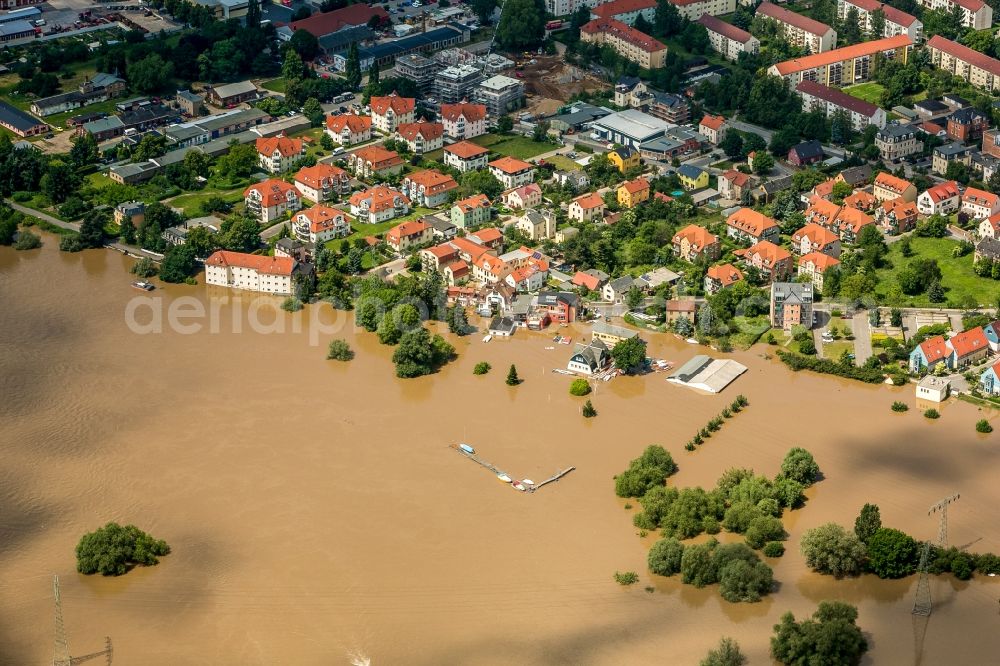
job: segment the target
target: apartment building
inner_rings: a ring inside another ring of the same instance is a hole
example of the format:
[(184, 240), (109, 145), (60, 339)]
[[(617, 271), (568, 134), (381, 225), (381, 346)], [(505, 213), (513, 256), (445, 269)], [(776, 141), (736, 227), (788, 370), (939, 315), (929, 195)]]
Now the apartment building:
[(992, 25), (992, 7), (983, 0), (919, 0), (920, 4), (925, 8), (943, 11), (949, 13), (955, 10), (956, 5), (962, 9), (962, 26), (978, 30), (989, 29)]
[(402, 171), (404, 163), (397, 152), (388, 150), (381, 145), (370, 145), (359, 149), (349, 155), (347, 161), (349, 169), (359, 178), (368, 178), (376, 175), (385, 176), (396, 174)]
[(402, 180), (402, 190), (415, 205), (430, 208), (435, 208), (447, 202), (450, 192), (458, 188), (458, 183), (450, 176), (433, 169), (429, 169), (409, 174)]
[(486, 133), (486, 123), (487, 109), (485, 105), (464, 102), (456, 104), (440, 104), (440, 116), (445, 135), (456, 140), (470, 139)]
[(490, 173), (501, 182), (505, 189), (513, 189), (534, 181), (534, 165), (516, 158), (505, 156), (488, 163)]
[(281, 173), (290, 169), (305, 153), (304, 143), (299, 139), (292, 139), (281, 136), (266, 138), (257, 138), (255, 144), (258, 154), (259, 165), (269, 173)]
[(862, 132), (868, 125), (874, 125), (880, 128), (886, 127), (886, 114), (884, 110), (859, 98), (849, 95), (837, 89), (808, 80), (802, 80), (796, 87), (796, 91), (802, 99), (804, 111), (822, 110), (828, 118), (839, 111), (846, 112), (850, 116), (852, 126), (855, 131)]
[(488, 112), (491, 116), (498, 117), (521, 107), (525, 96), (525, 88), (523, 82), (510, 77), (498, 74), (480, 83), (473, 93), (474, 101), (486, 106)]
[(982, 152), (994, 158), (1000, 158), (1000, 129), (988, 129), (983, 131), (982, 144)]
[(322, 204), (318, 204), (307, 209), (302, 210), (292, 216), (292, 229), (296, 237), (301, 241), (316, 244), (322, 243), (335, 238), (348, 236), (351, 232), (350, 224), (342, 211)]
[(796, 13), (769, 2), (765, 1), (758, 6), (756, 16), (774, 22), (778, 29), (779, 34), (792, 45), (806, 49), (811, 53), (818, 54), (834, 49), (837, 42), (837, 34), (835, 30), (826, 24)]
[(875, 54), (880, 53), (888, 60), (895, 60), (906, 63), (913, 46), (913, 40), (903, 34), (893, 37), (880, 39), (793, 59), (772, 65), (768, 70), (770, 74), (784, 78), (793, 86), (804, 80), (810, 80), (832, 87), (841, 87), (870, 80), (872, 73), (872, 67)]
[(917, 197), (917, 187), (908, 181), (885, 172), (882, 172), (877, 175), (873, 185), (873, 195), (881, 202), (892, 201), (897, 199), (901, 199), (905, 202), (914, 202)]
[(278, 219), (288, 212), (293, 212), (301, 208), (301, 199), (298, 191), (294, 185), (278, 179), (271, 179), (249, 186), (244, 193), (245, 211), (265, 224), (270, 223)]
[(1000, 61), (972, 49), (957, 42), (943, 38), (939, 35), (933, 35), (927, 43), (931, 64), (967, 81), (972, 85), (988, 92), (1000, 89)]
[(297, 265), (296, 261), (289, 257), (275, 257), (218, 250), (205, 260), (205, 284), (278, 295), (287, 295), (292, 293), (292, 277)]
[(410, 201), (403, 193), (386, 186), (379, 185), (353, 194), (349, 200), (352, 215), (360, 222), (375, 224), (408, 214)]
[(449, 104), (456, 103), (468, 98), (475, 86), (479, 84), (484, 77), (480, 68), (466, 64), (447, 67), (436, 74), (432, 86), (433, 95), (439, 102)]
[(453, 167), (464, 173), (486, 168), (489, 156), (489, 150), (468, 141), (462, 141), (445, 147), (443, 153), (443, 160), (445, 165)]
[(870, 35), (872, 30), (872, 12), (881, 11), (884, 17), (884, 25), (882, 34), (875, 37), (890, 37), (900, 35), (906, 35), (916, 43), (923, 40), (923, 24), (916, 17), (877, 0), (838, 0), (837, 4), (838, 16), (839, 21), (845, 21), (850, 10), (853, 9), (857, 12), (859, 27), (864, 34)]
[(919, 152), (923, 149), (923, 142), (917, 139), (917, 130), (912, 126), (893, 123), (885, 126), (876, 133), (875, 144), (884, 160), (895, 161)]
[(760, 41), (748, 32), (708, 14), (704, 14), (696, 21), (706, 28), (712, 48), (726, 59), (736, 61), (741, 53), (758, 53), (760, 48)]
[(718, 16), (731, 14), (736, 11), (737, 4), (737, 0), (668, 0), (677, 10), (681, 17), (690, 21), (695, 21), (703, 15)]
[(372, 122), (375, 128), (387, 134), (394, 132), (400, 123), (411, 123), (415, 121), (415, 99), (399, 97), (395, 92), (387, 96), (374, 97), (370, 98), (370, 105)]
[(651, 25), (655, 19), (656, 0), (613, 0), (609, 2), (603, 3), (591, 9), (591, 19), (611, 19), (622, 22), (629, 26), (633, 25), (640, 15)]
[(417, 154), (434, 151), (443, 147), (444, 127), (443, 123), (431, 122), (422, 119), (415, 123), (403, 123), (398, 125), (396, 132), (396, 139), (404, 142), (412, 153)]
[(583, 42), (609, 46), (622, 57), (646, 69), (662, 68), (665, 63), (667, 47), (656, 39), (616, 19), (594, 19), (580, 28), (580, 38)]
[(327, 116), (325, 133), (331, 137), (334, 142), (342, 146), (348, 146), (369, 141), (371, 139), (372, 117), (351, 114), (344, 114), (335, 116)]
[(295, 175), (294, 183), (301, 196), (312, 201), (319, 203), (329, 200), (350, 191), (350, 176), (344, 169), (328, 164), (318, 162), (315, 166), (301, 168)]

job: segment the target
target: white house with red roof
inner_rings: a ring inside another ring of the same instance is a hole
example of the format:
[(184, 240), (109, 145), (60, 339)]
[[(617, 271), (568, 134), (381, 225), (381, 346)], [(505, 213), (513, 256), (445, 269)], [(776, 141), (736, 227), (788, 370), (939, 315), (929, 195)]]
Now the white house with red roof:
[(421, 154), (439, 149), (443, 147), (444, 127), (442, 123), (432, 122), (421, 119), (414, 123), (400, 123), (396, 130), (396, 138), (406, 144), (411, 152), (415, 154)]
[(992, 6), (983, 0), (919, 0), (919, 4), (928, 9), (940, 10), (946, 13), (952, 13), (956, 7), (960, 9), (962, 17), (961, 23), (963, 27), (971, 28), (975, 30), (983, 30), (992, 27)]
[(287, 295), (292, 293), (292, 277), (297, 265), (295, 260), (290, 257), (275, 257), (218, 250), (205, 260), (205, 284), (277, 295)]
[(530, 183), (530, 184), (507, 190), (501, 194), (501, 200), (506, 207), (515, 210), (519, 209), (523, 210), (540, 206), (542, 202), (542, 189), (538, 184)]
[(775, 220), (750, 208), (743, 207), (728, 216), (726, 224), (728, 236), (742, 242), (756, 243), (764, 240), (777, 241), (780, 233), (780, 227)]
[(295, 175), (294, 183), (301, 196), (314, 202), (321, 203), (350, 191), (350, 176), (346, 171), (338, 167), (324, 163), (317, 163), (315, 166), (301, 168)]
[(488, 163), (489, 171), (507, 189), (520, 187), (533, 182), (535, 173), (534, 165), (516, 158), (505, 156)]
[(875, 37), (890, 37), (902, 34), (906, 35), (916, 43), (923, 37), (923, 24), (914, 16), (882, 2), (878, 0), (838, 0), (837, 4), (838, 16), (839, 21), (845, 21), (851, 9), (856, 10), (858, 17), (858, 24), (863, 34), (871, 34), (873, 27), (872, 19), (874, 12), (881, 11), (884, 19), (882, 33)]
[(348, 146), (369, 141), (371, 137), (372, 121), (371, 117), (352, 114), (343, 114), (334, 116), (327, 116), (326, 121), (326, 127), (324, 132), (332, 138), (334, 142), (342, 146)]
[(956, 181), (948, 181), (931, 187), (917, 197), (917, 208), (919, 213), (923, 215), (931, 215), (936, 214), (947, 215), (957, 211), (960, 205), (961, 195), (958, 185)]
[(395, 226), (386, 233), (386, 242), (396, 253), (404, 253), (412, 247), (428, 242), (432, 239), (432, 226), (424, 220), (412, 220)]
[(480, 170), (486, 168), (489, 158), (489, 150), (469, 141), (461, 141), (445, 147), (443, 153), (443, 160), (445, 165), (453, 167), (463, 173)]
[(255, 143), (259, 159), (259, 165), (270, 173), (281, 173), (290, 169), (295, 162), (305, 155), (305, 147), (302, 140), (289, 138), (280, 135), (273, 137), (256, 139)]
[(450, 193), (458, 188), (458, 184), (451, 176), (432, 169), (408, 174), (401, 183), (403, 191), (415, 205), (434, 208), (447, 203)]
[(815, 223), (809, 223), (793, 233), (791, 238), (793, 253), (800, 255), (804, 255), (814, 252), (819, 252), (838, 259), (841, 252), (840, 239), (838, 235), (830, 230)]
[(440, 104), (440, 117), (443, 124), (445, 135), (450, 138), (459, 140), (470, 139), (485, 134), (487, 130), (486, 124), (487, 108), (482, 104), (475, 104), (463, 102), (458, 104)]
[(821, 292), (823, 288), (824, 276), (829, 269), (833, 269), (839, 267), (840, 263), (839, 259), (820, 252), (810, 252), (799, 257), (798, 262), (798, 275), (801, 277), (807, 277), (810, 279), (817, 291)]
[(273, 222), (288, 213), (300, 209), (302, 205), (298, 190), (294, 185), (278, 179), (270, 179), (250, 186), (244, 192), (245, 211), (265, 224)]
[(706, 273), (704, 284), (704, 290), (709, 296), (717, 293), (723, 289), (727, 288), (744, 279), (743, 273), (736, 267), (731, 264), (727, 263), (709, 267)]
[(567, 218), (574, 221), (583, 222), (587, 222), (596, 218), (603, 216), (606, 208), (605, 203), (602, 197), (596, 193), (592, 192), (578, 197), (572, 201), (569, 205), (567, 213)]
[(969, 187), (963, 193), (961, 197), (961, 211), (967, 214), (972, 220), (984, 220), (1000, 212), (1000, 198), (996, 194), (975, 188)]
[(759, 40), (748, 32), (707, 13), (705, 13), (696, 21), (704, 26), (708, 34), (710, 43), (713, 49), (727, 59), (734, 61), (738, 59), (740, 53), (751, 53), (755, 54), (759, 52), (760, 44)]
[(318, 244), (340, 237), (345, 237), (350, 235), (351, 230), (349, 222), (345, 214), (341, 210), (320, 204), (301, 210), (292, 216), (292, 230), (296, 237), (303, 241)]
[(394, 93), (386, 96), (371, 97), (369, 102), (372, 121), (375, 128), (387, 134), (395, 132), (399, 124), (411, 123), (415, 122), (415, 98), (403, 98)]
[(707, 114), (700, 120), (699, 129), (699, 133), (713, 144), (718, 144), (722, 139), (724, 135), (725, 117)]
[(753, 188), (755, 181), (749, 174), (745, 174), (734, 169), (729, 169), (722, 174), (718, 179), (718, 185), (719, 193), (721, 198), (738, 202), (743, 201), (745, 196), (749, 196), (749, 192)]
[(368, 189), (354, 193), (349, 199), (351, 214), (357, 218), (359, 222), (375, 224), (405, 215), (409, 212), (410, 200), (401, 192), (386, 186), (379, 185)]
[(348, 167), (358, 178), (369, 178), (375, 176), (385, 177), (397, 174), (403, 170), (404, 162), (396, 151), (391, 151), (380, 145), (370, 145), (358, 149), (349, 154), (347, 160)]
[(777, 26), (779, 34), (787, 41), (794, 46), (807, 49), (809, 53), (818, 54), (835, 48), (837, 41), (837, 32), (828, 25), (800, 14), (796, 13), (767, 1), (759, 5), (756, 11), (756, 16), (772, 22)]
[(996, 239), (1000, 238), (1000, 213), (991, 216), (978, 224), (977, 233), (980, 238), (987, 238)]

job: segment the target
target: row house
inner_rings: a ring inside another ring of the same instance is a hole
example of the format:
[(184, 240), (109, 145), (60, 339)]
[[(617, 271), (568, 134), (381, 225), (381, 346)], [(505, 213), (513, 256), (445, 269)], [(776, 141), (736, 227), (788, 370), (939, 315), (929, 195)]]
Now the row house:
[(334, 142), (341, 146), (350, 146), (371, 140), (372, 121), (371, 117), (352, 114), (343, 114), (327, 117), (324, 132), (331, 137)]
[(955, 41), (949, 40), (939, 35), (935, 35), (927, 41), (927, 49), (930, 55), (931, 64), (968, 82), (973, 86), (985, 91), (991, 92), (1000, 88), (1000, 61), (983, 54)]
[(516, 188), (533, 182), (535, 173), (534, 165), (516, 158), (505, 156), (488, 163), (490, 173), (507, 189)]
[(704, 289), (707, 295), (713, 295), (724, 289), (729, 287), (744, 279), (743, 273), (737, 268), (730, 263), (710, 266), (706, 272), (704, 283)]
[(504, 191), (501, 195), (501, 200), (504, 206), (513, 210), (524, 210), (540, 206), (542, 202), (542, 189), (537, 183), (531, 183), (523, 186)]
[(379, 185), (368, 189), (354, 193), (349, 199), (351, 214), (361, 222), (375, 224), (408, 214), (410, 203), (409, 199), (401, 192), (386, 186)]
[(948, 368), (954, 371), (981, 360), (987, 356), (991, 349), (983, 327), (979, 326), (959, 333), (946, 340), (942, 335), (933, 337), (916, 346), (910, 355), (909, 364), (911, 372), (933, 371), (936, 366), (942, 363)]
[(877, 175), (873, 184), (873, 194), (875, 198), (882, 202), (901, 199), (905, 202), (914, 202), (917, 198), (917, 187), (910, 182), (886, 172), (882, 172)]
[(712, 49), (727, 59), (733, 61), (737, 60), (741, 53), (757, 54), (760, 49), (760, 43), (758, 39), (746, 31), (722, 20), (708, 14), (704, 14), (696, 21), (706, 28)]
[(918, 215), (917, 207), (915, 202), (908, 202), (900, 198), (894, 200), (884, 201), (875, 211), (875, 221), (886, 234), (896, 235), (915, 229)]
[(852, 129), (862, 133), (867, 126), (872, 125), (881, 128), (886, 125), (886, 114), (884, 110), (875, 105), (843, 92), (837, 89), (808, 80), (802, 80), (796, 87), (796, 91), (802, 99), (804, 111), (822, 110), (828, 118), (839, 112), (845, 112), (851, 120)]
[(394, 92), (387, 96), (371, 97), (369, 103), (372, 122), (375, 128), (387, 134), (394, 133), (400, 124), (413, 123), (415, 119), (415, 99), (400, 97)]
[(403, 191), (414, 205), (423, 206), (429, 208), (435, 208), (447, 203), (451, 192), (458, 188), (458, 183), (449, 175), (443, 174), (436, 170), (430, 169), (407, 175), (402, 182)]
[(440, 115), (445, 135), (452, 139), (461, 140), (467, 140), (485, 134), (487, 130), (486, 124), (487, 110), (485, 105), (462, 102), (458, 104), (440, 104)]
[(838, 269), (840, 262), (837, 258), (818, 252), (812, 252), (801, 256), (798, 260), (798, 276), (808, 278), (818, 292), (822, 292), (824, 281), (824, 277), (830, 269)]
[(554, 238), (556, 229), (556, 216), (549, 210), (527, 209), (515, 222), (515, 227), (526, 235), (530, 240), (537, 241)]
[(861, 43), (776, 63), (768, 68), (768, 73), (784, 78), (793, 87), (803, 80), (812, 80), (826, 86), (839, 87), (867, 81), (872, 78), (874, 61), (877, 54), (881, 54), (886, 60), (894, 60), (905, 64), (914, 45), (914, 41), (905, 35), (890, 37)]
[(450, 220), (457, 228), (464, 229), (474, 228), (486, 223), (492, 218), (492, 204), (485, 194), (479, 193), (472, 196), (456, 201), (450, 209)]
[(205, 260), (205, 283), (210, 285), (276, 295), (291, 295), (293, 276), (298, 265), (294, 258), (251, 254), (219, 250), (214, 253)]
[(292, 229), (294, 234), (299, 240), (317, 245), (336, 238), (350, 235), (351, 229), (348, 219), (342, 211), (322, 204), (318, 204), (307, 209), (299, 211), (292, 218)]
[(791, 238), (793, 254), (804, 255), (816, 252), (838, 259), (841, 253), (840, 237), (828, 229), (815, 223), (809, 223), (793, 233)]
[(348, 167), (357, 178), (386, 177), (400, 173), (403, 169), (404, 163), (397, 152), (388, 150), (380, 145), (371, 145), (359, 149), (349, 154), (347, 162)]
[(489, 150), (469, 141), (460, 141), (460, 142), (444, 147), (443, 156), (444, 165), (453, 167), (462, 173), (480, 170), (486, 168), (489, 156)]
[(718, 188), (721, 198), (741, 202), (745, 201), (750, 197), (750, 192), (756, 184), (755, 179), (748, 174), (743, 173), (734, 169), (729, 169), (722, 174), (718, 179)]
[(772, 242), (765, 240), (757, 243), (749, 248), (736, 251), (737, 256), (742, 257), (747, 266), (755, 268), (769, 282), (782, 281), (788, 279), (792, 273), (792, 256), (788, 251)]
[(961, 197), (961, 212), (967, 214), (971, 220), (984, 220), (993, 216), (1000, 212), (1000, 197), (995, 194), (971, 187), (968, 187)]
[(836, 46), (837, 34), (835, 30), (826, 24), (796, 13), (767, 1), (758, 6), (756, 13), (757, 17), (773, 22), (777, 27), (779, 35), (791, 44), (815, 54), (831, 50)]
[(412, 220), (398, 225), (390, 229), (386, 234), (386, 242), (396, 253), (401, 254), (407, 251), (411, 248), (431, 241), (433, 237), (433, 231), (431, 225), (423, 220)]
[(674, 235), (672, 241), (673, 255), (689, 262), (694, 263), (703, 258), (710, 262), (717, 259), (721, 252), (721, 245), (717, 236), (713, 234), (703, 227), (693, 224), (689, 224)]
[(275, 137), (256, 139), (255, 144), (258, 154), (259, 166), (269, 173), (281, 173), (288, 170), (300, 159), (305, 155), (305, 147), (302, 140), (289, 138), (280, 135)]
[(588, 222), (596, 218), (604, 215), (605, 209), (605, 204), (603, 198), (599, 195), (595, 193), (588, 193), (573, 200), (569, 205), (567, 213), (568, 219), (579, 222)]
[(263, 224), (267, 225), (283, 217), (288, 213), (299, 210), (302, 205), (298, 190), (294, 185), (278, 179), (270, 179), (250, 186), (244, 192), (245, 211)]
[(639, 178), (623, 183), (617, 190), (617, 199), (619, 206), (630, 209), (649, 199), (651, 194), (651, 186), (649, 181), (644, 178)]
[(979, 30), (989, 29), (992, 25), (992, 7), (983, 0), (919, 0), (920, 4), (927, 9), (938, 10), (949, 14), (959, 8), (962, 16), (961, 23), (963, 27)]
[(409, 150), (415, 154), (421, 154), (443, 148), (444, 125), (440, 123), (430, 122), (423, 119), (415, 123), (400, 123), (396, 130), (396, 138), (406, 144)]
[(780, 233), (780, 227), (775, 220), (750, 208), (744, 207), (729, 215), (726, 222), (727, 236), (741, 242), (755, 244), (764, 241), (777, 241)]
[(851, 9), (856, 11), (858, 18), (858, 25), (863, 34), (870, 35), (873, 29), (872, 14), (879, 10), (883, 17), (883, 24), (882, 33), (874, 37), (890, 37), (900, 35), (906, 35), (916, 43), (923, 39), (923, 24), (916, 17), (877, 0), (837, 0), (838, 19), (842, 22), (846, 20)]
[(927, 216), (937, 214), (948, 215), (958, 210), (960, 206), (961, 194), (956, 181), (948, 181), (931, 187), (917, 197), (917, 207), (919, 214)]
[(295, 175), (294, 183), (301, 196), (314, 202), (321, 203), (345, 194), (349, 193), (351, 189), (351, 178), (344, 169), (328, 164), (318, 162), (315, 166), (301, 168)]

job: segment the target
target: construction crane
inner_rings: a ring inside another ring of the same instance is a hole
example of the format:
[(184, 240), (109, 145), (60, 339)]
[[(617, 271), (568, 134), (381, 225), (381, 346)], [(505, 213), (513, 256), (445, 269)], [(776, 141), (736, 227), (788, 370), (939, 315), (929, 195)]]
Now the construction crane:
[(105, 655), (107, 666), (111, 666), (113, 657), (113, 647), (110, 637), (105, 637), (105, 649), (94, 653), (74, 657), (70, 655), (62, 610), (60, 587), (58, 575), (53, 576), (53, 588), (55, 604), (55, 648), (53, 662), (53, 666), (74, 666), (100, 657)]
[(503, 11), (507, 0), (501, 0), (500, 7), (499, 6), (500, 12), (495, 23), (488, 48), (482, 61), (483, 63), (483, 70), (484, 76), (488, 66), (489, 60), (492, 53), (496, 37), (498, 27), (503, 15)]
[[(927, 541), (924, 545), (918, 569), (919, 575), (912, 615), (930, 616), (933, 607), (929, 585), (929, 575), (928, 568), (931, 542)], [(960, 495), (956, 493), (943, 499), (931, 506), (928, 512), (929, 517), (935, 513), (940, 513), (939, 528), (936, 546), (942, 548), (947, 547), (947, 510), (949, 505), (959, 499)]]

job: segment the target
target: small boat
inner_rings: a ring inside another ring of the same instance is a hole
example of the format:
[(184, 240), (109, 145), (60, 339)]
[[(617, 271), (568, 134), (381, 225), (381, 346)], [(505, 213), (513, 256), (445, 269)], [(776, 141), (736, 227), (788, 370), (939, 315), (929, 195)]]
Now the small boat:
[(512, 487), (517, 490), (522, 491), (522, 492), (526, 490), (525, 486), (519, 481), (516, 481), (516, 480), (512, 482)]
[(135, 281), (130, 284), (134, 288), (145, 291), (151, 291), (155, 288), (153, 284), (143, 281)]
[(512, 478), (503, 473), (497, 475), (497, 478), (501, 481), (505, 483), (511, 483)]
[(546, 345), (545, 350), (553, 350), (556, 348), (553, 346), (547, 346)]
[(575, 373), (571, 371), (564, 369), (558, 368), (554, 368), (552, 371), (559, 374), (568, 375), (575, 375)]
[(468, 454), (474, 454), (475, 452), (474, 448), (472, 446), (463, 443), (459, 445), (459, 448), (464, 452)]
[(533, 481), (529, 479), (523, 479), (521, 484), (524, 484), (528, 486), (533, 486), (535, 485)]
[(572, 338), (566, 337), (560, 337), (559, 343), (564, 345), (568, 345), (572, 342)]
[(487, 343), (491, 341), (493, 337), (492, 334), (488, 334), (483, 338), (482, 342)]

